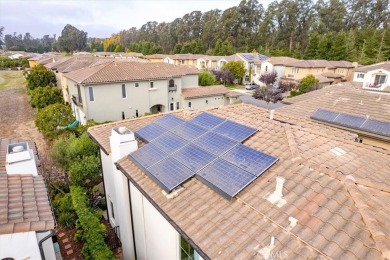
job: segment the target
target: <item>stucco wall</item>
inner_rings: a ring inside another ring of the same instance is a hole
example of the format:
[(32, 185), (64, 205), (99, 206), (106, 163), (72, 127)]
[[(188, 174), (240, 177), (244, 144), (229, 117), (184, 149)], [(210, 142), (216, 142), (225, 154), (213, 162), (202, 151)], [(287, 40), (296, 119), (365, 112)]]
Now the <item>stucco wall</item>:
[(187, 75), (182, 77), (182, 88), (194, 87), (198, 86), (198, 75)]
[[(229, 104), (229, 99), (222, 95), (220, 96), (205, 97), (193, 99), (182, 99), (183, 107), (185, 109), (204, 109), (206, 108), (218, 106), (225, 105)], [(189, 102), (191, 102), (191, 107), (189, 107)], [(206, 103), (206, 99), (207, 101), (209, 103)]]

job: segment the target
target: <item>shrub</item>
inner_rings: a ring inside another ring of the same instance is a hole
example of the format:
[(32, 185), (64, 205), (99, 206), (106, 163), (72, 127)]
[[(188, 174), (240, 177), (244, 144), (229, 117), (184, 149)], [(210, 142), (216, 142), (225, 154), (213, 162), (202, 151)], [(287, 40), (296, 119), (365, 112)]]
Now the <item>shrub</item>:
[(55, 200), (53, 202), (53, 207), (55, 214), (56, 214), (58, 223), (62, 226), (68, 228), (74, 228), (77, 217), (75, 210), (73, 206), (71, 195), (69, 193), (65, 195), (60, 194), (56, 196)]
[(30, 104), (34, 107), (40, 109), (47, 107), (49, 105), (57, 103), (63, 103), (63, 97), (61, 91), (57, 88), (52, 86), (49, 86), (45, 87), (38, 87), (34, 89), (30, 92), (31, 96)]
[(90, 156), (85, 156), (80, 160), (76, 160), (71, 163), (69, 167), (69, 171), (70, 179), (72, 185), (83, 186), (89, 186), (94, 183), (94, 182), (100, 175), (100, 162), (97, 156), (92, 155)]
[(50, 86), (55, 86), (57, 82), (54, 72), (48, 70), (42, 65), (38, 65), (34, 67), (33, 67), (30, 72), (26, 77), (27, 81), (27, 85), (30, 90), (32, 90), (39, 87)]
[(202, 86), (207, 86), (214, 85), (216, 80), (214, 74), (208, 71), (204, 71), (199, 74), (199, 85)]

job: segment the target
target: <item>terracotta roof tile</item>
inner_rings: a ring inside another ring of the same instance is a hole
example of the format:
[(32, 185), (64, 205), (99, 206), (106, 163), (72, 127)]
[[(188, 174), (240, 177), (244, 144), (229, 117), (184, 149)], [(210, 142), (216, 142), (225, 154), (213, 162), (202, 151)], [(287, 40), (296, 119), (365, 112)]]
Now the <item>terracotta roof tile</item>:
[(183, 88), (182, 91), (181, 96), (185, 99), (189, 99), (203, 97), (218, 96), (227, 94), (229, 91), (225, 86), (221, 85), (217, 85), (213, 86), (196, 87), (190, 88)]
[[(208, 112), (258, 129), (257, 133), (243, 143), (249, 146), (280, 158), (278, 162), (241, 192), (231, 201), (226, 200), (202, 183), (193, 178), (184, 184), (185, 190), (173, 200), (168, 200), (161, 192), (161, 188), (126, 157), (117, 162), (120, 169), (128, 175), (129, 179), (161, 209), (167, 214), (171, 221), (187, 234), (195, 245), (199, 246), (204, 254), (213, 259), (251, 259), (262, 254), (262, 249), (270, 244), (271, 237), (275, 237), (275, 252), (286, 252), (289, 258), (294, 256), (309, 258), (356, 258), (361, 259), (367, 257), (377, 259), (385, 256), (390, 237), (387, 219), (390, 199), (388, 195), (390, 184), (388, 179), (390, 166), (390, 152), (352, 141), (355, 135), (346, 131), (322, 125), (301, 116), (279, 110), (275, 114), (275, 120), (268, 120), (268, 111), (251, 105), (242, 104), (206, 110)], [(163, 116), (155, 115), (148, 117), (122, 121), (93, 127), (88, 130), (91, 137), (96, 140), (105, 153), (110, 153), (109, 138), (112, 127), (125, 126), (133, 131)], [(278, 175), (286, 178), (283, 194), (287, 204), (280, 208), (270, 203), (266, 198), (275, 188), (275, 179)], [(194, 117), (200, 111), (175, 111), (174, 115), (187, 119)], [(342, 147), (347, 153), (339, 158), (329, 150), (334, 147)], [(298, 219), (298, 224), (294, 227), (289, 227), (289, 216)], [(354, 183), (349, 184), (344, 180), (347, 175), (354, 175)], [(360, 195), (373, 198), (364, 202), (358, 200)], [(383, 224), (380, 219), (387, 220)], [(362, 162), (373, 162), (369, 164)]]
[(366, 72), (379, 69), (383, 69), (389, 71), (390, 71), (390, 62), (388, 61), (386, 62), (384, 62), (370, 65), (366, 66), (357, 67), (354, 71), (357, 72)]

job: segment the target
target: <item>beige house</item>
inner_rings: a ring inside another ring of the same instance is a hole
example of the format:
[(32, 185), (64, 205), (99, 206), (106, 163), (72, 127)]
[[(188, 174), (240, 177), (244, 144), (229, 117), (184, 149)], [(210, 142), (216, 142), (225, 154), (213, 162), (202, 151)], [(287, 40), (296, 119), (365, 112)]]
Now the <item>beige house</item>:
[(353, 81), (356, 82), (361, 82), (363, 89), (371, 91), (390, 92), (390, 62), (384, 62), (365, 66), (359, 67), (355, 69)]

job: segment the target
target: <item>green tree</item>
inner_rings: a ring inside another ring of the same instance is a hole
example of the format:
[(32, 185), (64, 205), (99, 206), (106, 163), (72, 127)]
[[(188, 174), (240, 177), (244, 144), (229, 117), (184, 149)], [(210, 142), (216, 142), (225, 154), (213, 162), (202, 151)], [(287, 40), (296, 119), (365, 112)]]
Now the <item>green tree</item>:
[(119, 44), (118, 43), (115, 47), (114, 52), (122, 52), (122, 46)]
[(318, 33), (315, 31), (311, 33), (308, 44), (305, 51), (304, 58), (307, 59), (317, 59), (318, 55), (319, 39), (320, 38)]
[(40, 131), (47, 137), (51, 139), (58, 135), (60, 131), (57, 128), (68, 124), (75, 120), (73, 113), (70, 107), (62, 104), (57, 103), (48, 106), (40, 110), (37, 115), (35, 122), (35, 124)]
[(225, 69), (229, 70), (232, 75), (237, 79), (241, 79), (243, 78), (245, 74), (245, 70), (244, 65), (242, 62), (238, 61), (230, 61), (228, 62), (222, 66), (222, 70), (226, 70)]
[(57, 82), (54, 72), (51, 71), (46, 69), (43, 65), (38, 65), (34, 67), (33, 67), (30, 72), (31, 73), (27, 74), (26, 81), (27, 79), (27, 85), (30, 90), (32, 90), (39, 87), (51, 86), (55, 86)]
[(336, 60), (334, 61), (344, 60), (346, 59), (348, 54), (347, 51), (347, 41), (346, 34), (343, 32), (338, 32), (333, 39), (332, 44), (329, 51), (328, 58), (330, 60)]
[(84, 50), (86, 46), (87, 34), (87, 33), (69, 24), (67, 24), (62, 31), (61, 35), (58, 39), (58, 46), (61, 51), (70, 52), (79, 51)]
[(91, 155), (89, 156), (83, 156), (82, 159), (72, 161), (69, 167), (69, 172), (71, 184), (84, 187), (90, 187), (94, 185), (96, 180), (100, 177), (100, 163), (99, 158), (95, 155)]
[(30, 104), (34, 107), (40, 109), (41, 109), (49, 105), (57, 103), (63, 103), (63, 97), (61, 91), (56, 87), (50, 86), (46, 86), (48, 87), (38, 87), (31, 91), (31, 97)]
[(298, 89), (300, 94), (306, 93), (311, 91), (313, 89), (317, 89), (319, 84), (318, 78), (317, 80), (313, 75), (309, 75), (305, 77), (304, 77), (298, 85)]
[(207, 86), (214, 85), (216, 81), (214, 74), (209, 71), (204, 71), (199, 74), (199, 85), (202, 86)]

